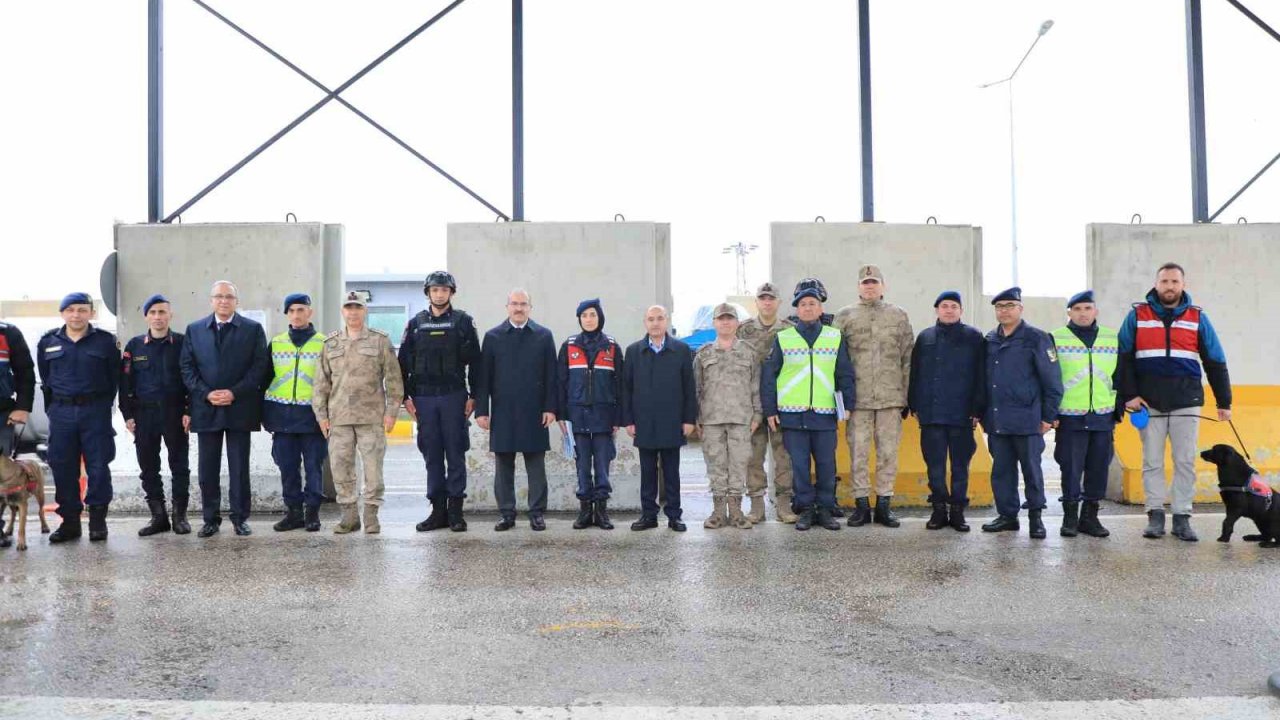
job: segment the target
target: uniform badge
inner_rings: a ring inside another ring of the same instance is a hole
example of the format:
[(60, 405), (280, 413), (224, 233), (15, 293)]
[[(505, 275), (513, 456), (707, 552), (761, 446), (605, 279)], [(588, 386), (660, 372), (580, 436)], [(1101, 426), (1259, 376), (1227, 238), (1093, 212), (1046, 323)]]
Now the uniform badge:
[(1055, 349), (1051, 348), (1047, 348), (1046, 353), (1050, 362), (1055, 364), (1057, 360), (1057, 355)]

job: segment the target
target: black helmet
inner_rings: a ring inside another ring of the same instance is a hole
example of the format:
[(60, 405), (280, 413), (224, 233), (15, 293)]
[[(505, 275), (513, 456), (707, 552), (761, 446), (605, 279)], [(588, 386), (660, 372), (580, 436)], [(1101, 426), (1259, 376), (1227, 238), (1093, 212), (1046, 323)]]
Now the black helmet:
[(424, 284), (424, 294), (428, 293), (430, 288), (434, 286), (443, 287), (447, 287), (454, 292), (458, 291), (455, 279), (451, 273), (441, 270), (430, 273), (426, 278)]
[(813, 277), (805, 278), (798, 282), (793, 293), (793, 297), (798, 297), (803, 292), (807, 290), (816, 290), (819, 302), (825, 303), (828, 298), (827, 292), (822, 282), (818, 279)]

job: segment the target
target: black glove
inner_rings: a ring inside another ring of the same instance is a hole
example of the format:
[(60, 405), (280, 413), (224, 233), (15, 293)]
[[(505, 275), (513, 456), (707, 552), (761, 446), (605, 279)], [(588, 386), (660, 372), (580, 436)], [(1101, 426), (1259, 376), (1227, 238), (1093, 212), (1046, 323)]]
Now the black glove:
[(911, 409), (908, 407), (903, 407), (901, 411), (901, 418), (904, 420), (909, 417), (911, 413)]

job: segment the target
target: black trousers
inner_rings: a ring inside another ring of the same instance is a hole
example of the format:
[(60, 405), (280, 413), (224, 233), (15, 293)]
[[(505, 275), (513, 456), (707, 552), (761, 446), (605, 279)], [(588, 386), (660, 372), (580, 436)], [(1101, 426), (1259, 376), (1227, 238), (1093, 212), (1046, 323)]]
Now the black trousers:
[(230, 514), (233, 523), (247, 520), (250, 514), (250, 498), (251, 492), (249, 474), (250, 432), (226, 430), (198, 433), (199, 464), (198, 469), (198, 478), (202, 496), (203, 519), (207, 523), (220, 524), (221, 489), (220, 485), (221, 461), (224, 438), (226, 443), (229, 479), (228, 491)]
[(669, 519), (680, 519), (682, 515), (680, 495), (680, 447), (660, 449), (650, 449), (638, 448), (641, 473), (641, 497), (642, 513), (645, 518), (657, 518), (659, 507), (659, 466), (661, 466), (662, 484), (665, 497), (664, 511)]
[(161, 475), (161, 443), (167, 450), (168, 467), (172, 476), (172, 499), (185, 501), (188, 497), (190, 481), (189, 436), (182, 426), (182, 408), (178, 406), (140, 407), (135, 417), (134, 444), (139, 465), (141, 485), (148, 502), (166, 500)]
[[(516, 515), (515, 472), (515, 463), (516, 453), (495, 453), (495, 494), (500, 512), (503, 517), (512, 518)], [(548, 494), (544, 452), (524, 452), (523, 456), (528, 477), (528, 507), (530, 515), (541, 514), (546, 511)]]

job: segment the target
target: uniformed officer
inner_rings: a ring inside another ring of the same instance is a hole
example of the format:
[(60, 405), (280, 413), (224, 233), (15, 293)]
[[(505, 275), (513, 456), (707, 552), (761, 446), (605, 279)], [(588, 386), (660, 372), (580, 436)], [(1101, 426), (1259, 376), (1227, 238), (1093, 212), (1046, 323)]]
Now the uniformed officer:
[(992, 302), (999, 325), (985, 336), (985, 411), (983, 422), (993, 460), (992, 487), (999, 516), (981, 527), (986, 532), (1017, 531), (1019, 510), (1018, 471), (1020, 466), (1024, 482), (1031, 537), (1038, 540), (1047, 536), (1041, 517), (1046, 504), (1041, 459), (1045, 444), (1043, 435), (1055, 426), (1063, 389), (1055, 348), (1050, 335), (1022, 321), (1021, 288), (1013, 287), (995, 296)]
[[(56, 501), (63, 524), (50, 535), (50, 543), (60, 543), (81, 537), (81, 513), (85, 503), (89, 508), (89, 537), (91, 541), (106, 541), (108, 534), (106, 522), (108, 506), (113, 496), (109, 464), (115, 457), (115, 432), (111, 425), (112, 405), (117, 392), (121, 358), (118, 342), (113, 334), (95, 328), (90, 321), (95, 317), (92, 300), (87, 293), (77, 292), (65, 296), (59, 306), (64, 325), (46, 332), (37, 343), (37, 361), (49, 422), (48, 462), (54, 476)], [(87, 492), (82, 504), (79, 488), (80, 466), (82, 456), (87, 477)]]
[[(35, 367), (28, 345), (21, 331), (15, 326), (0, 322), (0, 420), (0, 454), (16, 456), (17, 444), (16, 425), (26, 425), (34, 405)], [(3, 533), (4, 522), (0, 516), (0, 547), (9, 547), (12, 543), (11, 537)]]
[[(807, 278), (797, 283), (792, 304), (796, 309), (795, 326), (781, 331), (775, 338), (772, 350), (761, 372), (760, 391), (762, 409), (772, 429), (781, 429), (788, 454), (791, 459), (795, 493), (793, 510), (797, 513), (796, 530), (808, 530), (814, 522), (829, 530), (840, 530), (840, 523), (834, 518), (837, 415), (837, 402), (842, 399), (844, 411), (852, 411), (855, 400), (854, 370), (840, 332), (824, 323), (822, 303), (828, 298), (821, 282), (814, 278)], [(811, 462), (816, 471), (816, 482), (811, 480)]]
[[(137, 532), (142, 537), (172, 530), (178, 535), (192, 532), (187, 518), (190, 478), (189, 449), (189, 394), (182, 380), (180, 362), (184, 336), (171, 330), (171, 305), (163, 295), (157, 294), (146, 299), (142, 307), (148, 326), (148, 331), (129, 340), (124, 349), (119, 386), (119, 404), (129, 432), (133, 434), (142, 487), (151, 513), (151, 521)], [(173, 504), (172, 523), (166, 511), (164, 488), (160, 473), (162, 440), (167, 449)]]
[[(892, 528), (901, 525), (890, 509), (897, 475), (898, 450), (907, 406), (907, 390), (914, 333), (905, 310), (884, 300), (885, 286), (883, 273), (877, 265), (864, 265), (857, 271), (859, 302), (842, 308), (836, 315), (833, 325), (841, 331), (859, 382), (857, 403), (846, 429), (851, 458), (851, 483), (856, 505), (847, 523), (853, 528), (872, 522)], [(875, 484), (876, 504), (873, 516), (869, 500), (871, 491), (870, 456), (873, 445), (876, 453)]]
[[(773, 502), (778, 520), (784, 523), (794, 523), (797, 517), (791, 509), (793, 497), (793, 482), (789, 458), (784, 447), (781, 432), (769, 428), (763, 421), (752, 435), (752, 454), (748, 465), (747, 492), (751, 505), (747, 518), (754, 524), (763, 522), (765, 517), (764, 497), (767, 492), (768, 481), (765, 466), (766, 453), (771, 451), (774, 482)], [(767, 358), (777, 333), (794, 325), (789, 319), (778, 317), (778, 292), (772, 283), (766, 282), (759, 286), (756, 293), (757, 316), (740, 323), (736, 336), (755, 351), (759, 365)]]
[(751, 456), (751, 436), (759, 427), (762, 417), (760, 398), (760, 367), (754, 348), (736, 337), (739, 325), (736, 309), (731, 304), (721, 303), (714, 310), (713, 319), (717, 339), (699, 348), (694, 359), (694, 373), (699, 411), (698, 421), (713, 499), (713, 513), (704, 523), (704, 528), (715, 529), (729, 525), (741, 529), (750, 529), (753, 523), (741, 511), (742, 496), (746, 488), (747, 466)]
[(1069, 320), (1067, 326), (1055, 329), (1052, 333), (1064, 387), (1055, 436), (1055, 459), (1061, 469), (1064, 517), (1060, 535), (1071, 538), (1081, 533), (1095, 537), (1106, 537), (1110, 533), (1098, 520), (1099, 503), (1106, 491), (1109, 470), (1114, 451), (1114, 428), (1118, 419), (1116, 381), (1119, 345), (1117, 330), (1097, 325), (1098, 310), (1091, 289), (1072, 296), (1067, 305)]
[(427, 276), (423, 288), (431, 304), (407, 323), (398, 354), (405, 394), (404, 406), (418, 424), (418, 446), (424, 457), (427, 471), (427, 497), (432, 506), (430, 515), (416, 526), (417, 531), (428, 531), (448, 527), (456, 532), (466, 530), (463, 510), (467, 480), (465, 453), (470, 449), (468, 420), (475, 408), (475, 381), (480, 359), (480, 344), (473, 320), (466, 312), (453, 308), (451, 301), (457, 290), (456, 279), (448, 271), (436, 271)]
[(383, 502), (383, 463), (386, 447), (386, 433), (393, 429), (404, 392), (400, 367), (388, 336), (380, 330), (367, 327), (367, 309), (363, 295), (353, 291), (345, 297), (342, 312), (345, 329), (331, 333), (325, 339), (311, 406), (322, 431), (328, 439), (330, 464), (343, 517), (334, 533), (345, 534), (361, 528), (356, 508), (358, 490), (355, 468), (357, 450), (362, 461), (364, 473), (364, 532), (379, 533), (378, 509)]
[(327, 442), (311, 408), (313, 389), (324, 339), (311, 322), (314, 313), (310, 296), (304, 293), (293, 293), (285, 297), (283, 305), (290, 327), (269, 341), (273, 374), (264, 394), (263, 426), (272, 436), (272, 456), (280, 471), (282, 492), (286, 510), (286, 516), (272, 526), (275, 531), (287, 531), (304, 527), (309, 533), (320, 530), (319, 508), (323, 500), (323, 465), (327, 452)]

